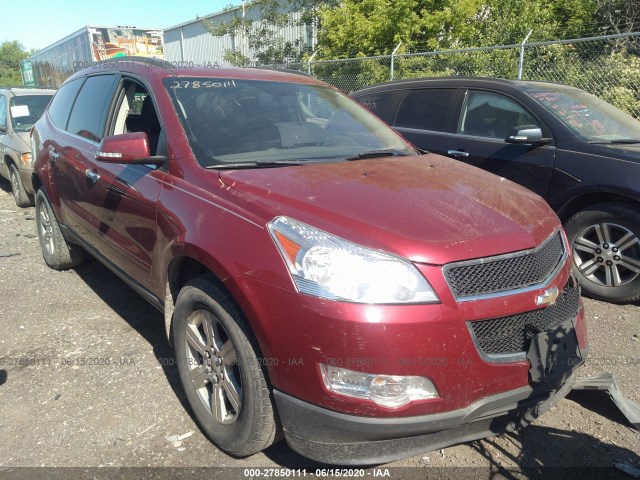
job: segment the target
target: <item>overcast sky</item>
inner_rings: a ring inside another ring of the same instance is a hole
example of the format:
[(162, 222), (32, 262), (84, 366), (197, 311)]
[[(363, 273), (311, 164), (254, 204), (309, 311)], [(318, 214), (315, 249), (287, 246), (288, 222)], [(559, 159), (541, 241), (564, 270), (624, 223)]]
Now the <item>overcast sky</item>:
[(18, 40), (28, 49), (42, 49), (87, 25), (102, 26), (130, 26), (161, 29), (194, 19), (198, 15), (202, 16), (219, 11), (230, 4), (240, 4), (240, 0), (110, 0), (103, 2), (95, 2), (91, 0), (0, 0), (0, 10), (2, 14), (2, 28), (0, 28), (0, 42)]

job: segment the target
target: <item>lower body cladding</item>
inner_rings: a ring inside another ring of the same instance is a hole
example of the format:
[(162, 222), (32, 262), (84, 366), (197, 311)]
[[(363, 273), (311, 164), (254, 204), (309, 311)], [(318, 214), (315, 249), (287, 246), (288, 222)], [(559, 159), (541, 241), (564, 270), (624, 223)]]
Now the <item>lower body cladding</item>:
[(575, 369), (571, 369), (547, 384), (521, 388), (482, 399), (463, 409), (451, 412), (413, 417), (389, 418), (356, 417), (323, 409), (275, 390), (274, 395), (287, 443), (298, 453), (317, 461), (348, 465), (371, 465), (389, 462), (410, 456), (519, 429), (527, 425), (567, 395), (575, 382)]

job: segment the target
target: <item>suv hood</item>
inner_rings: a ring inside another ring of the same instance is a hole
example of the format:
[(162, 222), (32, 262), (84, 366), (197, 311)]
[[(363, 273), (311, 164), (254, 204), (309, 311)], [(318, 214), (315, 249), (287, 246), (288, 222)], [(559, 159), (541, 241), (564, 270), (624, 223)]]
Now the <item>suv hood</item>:
[(26, 147), (25, 151), (29, 152), (31, 148), (30, 143), (30, 132), (26, 131), (28, 132), (15, 132), (18, 137), (23, 141)]
[(619, 144), (615, 145), (604, 145), (613, 151), (622, 152), (626, 154), (625, 159), (634, 161), (640, 163), (640, 144)]
[(274, 216), (285, 215), (359, 244), (397, 254), (416, 262), (440, 265), (454, 261), (481, 257), (528, 249), (541, 243), (560, 225), (557, 217), (539, 196), (511, 182), (476, 168), (436, 155), (431, 154), (413, 157), (399, 157), (273, 168), (220, 171), (222, 182), (269, 207)]

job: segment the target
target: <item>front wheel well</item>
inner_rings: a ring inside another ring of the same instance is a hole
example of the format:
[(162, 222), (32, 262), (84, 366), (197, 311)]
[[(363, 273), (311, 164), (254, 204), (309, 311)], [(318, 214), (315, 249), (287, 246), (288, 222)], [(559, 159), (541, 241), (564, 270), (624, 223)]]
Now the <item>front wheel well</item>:
[(595, 193), (588, 193), (572, 199), (564, 205), (558, 210), (558, 215), (562, 223), (564, 224), (576, 213), (588, 207), (599, 204), (608, 203), (612, 203), (625, 204), (638, 207), (640, 206), (640, 202), (630, 197), (620, 194), (605, 192), (599, 192)]
[(7, 168), (8, 171), (11, 165), (15, 165), (15, 160), (8, 155), (5, 155), (4, 158), (4, 162)]
[(210, 281), (214, 282), (219, 289), (224, 292), (230, 301), (234, 302), (239, 310), (240, 308), (234, 298), (221, 280), (208, 267), (192, 257), (181, 257), (173, 260), (170, 265), (168, 270), (164, 302), (165, 306), (165, 323), (166, 333), (170, 343), (172, 341), (171, 334), (173, 310), (178, 295), (183, 286), (193, 279), (200, 276), (207, 275)]

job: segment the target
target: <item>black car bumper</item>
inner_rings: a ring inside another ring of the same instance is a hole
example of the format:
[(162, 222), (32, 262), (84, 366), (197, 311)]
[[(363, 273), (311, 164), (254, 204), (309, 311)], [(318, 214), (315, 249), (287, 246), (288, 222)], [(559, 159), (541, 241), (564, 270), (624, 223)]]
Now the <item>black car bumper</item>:
[(399, 418), (377, 418), (353, 416), (328, 410), (297, 399), (278, 391), (274, 393), (286, 440), (291, 448), (304, 456), (320, 462), (344, 465), (372, 465), (385, 463), (426, 452), (515, 430), (528, 424), (568, 394), (575, 382), (575, 368), (549, 383), (530, 387), (524, 387), (482, 399), (461, 410), (423, 416)]

